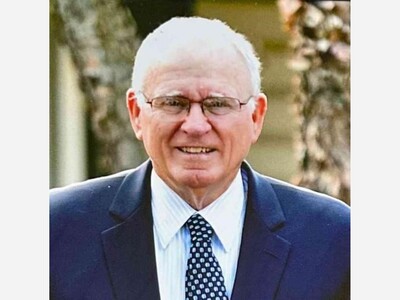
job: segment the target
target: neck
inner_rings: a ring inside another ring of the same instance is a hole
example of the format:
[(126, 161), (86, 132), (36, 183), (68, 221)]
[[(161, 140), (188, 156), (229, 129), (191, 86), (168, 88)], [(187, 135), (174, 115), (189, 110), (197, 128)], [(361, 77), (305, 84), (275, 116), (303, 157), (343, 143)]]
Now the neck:
[(174, 191), (183, 199), (194, 209), (198, 211), (206, 207), (212, 203), (225, 192), (229, 185), (223, 190), (220, 191), (216, 191), (209, 189), (211, 188), (193, 189), (182, 189), (178, 191)]
[(219, 181), (220, 182), (212, 184), (205, 186), (199, 187), (195, 187), (187, 185), (178, 185), (171, 182), (163, 181), (176, 193), (186, 202), (194, 209), (198, 211), (206, 207), (211, 204), (221, 196), (230, 186), (236, 177), (238, 172), (233, 172), (232, 175), (227, 176), (223, 182)]

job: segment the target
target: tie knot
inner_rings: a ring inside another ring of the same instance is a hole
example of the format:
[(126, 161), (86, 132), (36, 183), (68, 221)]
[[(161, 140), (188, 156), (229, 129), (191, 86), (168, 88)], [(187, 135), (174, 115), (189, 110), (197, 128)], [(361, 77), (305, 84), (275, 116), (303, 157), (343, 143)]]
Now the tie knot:
[(213, 229), (209, 223), (199, 214), (195, 213), (197, 214), (194, 214), (188, 219), (186, 223), (188, 228), (190, 232), (192, 242), (193, 241), (211, 241), (211, 239), (214, 233)]

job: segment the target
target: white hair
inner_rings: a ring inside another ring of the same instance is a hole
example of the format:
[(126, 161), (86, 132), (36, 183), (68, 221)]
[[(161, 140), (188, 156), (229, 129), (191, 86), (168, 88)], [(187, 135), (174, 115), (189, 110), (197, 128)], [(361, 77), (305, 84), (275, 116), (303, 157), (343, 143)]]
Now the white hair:
[[(150, 71), (155, 69), (176, 53), (176, 49), (187, 49), (189, 46), (196, 47), (196, 54), (204, 50), (205, 51), (213, 47), (217, 47), (230, 48), (236, 50), (242, 56), (249, 71), (253, 95), (257, 95), (261, 89), (261, 64), (252, 44), (247, 39), (244, 35), (235, 31), (225, 23), (217, 19), (208, 19), (200, 17), (174, 17), (157, 28), (144, 39), (136, 54), (133, 70), (132, 79), (132, 88), (137, 91), (143, 91), (146, 78)], [(142, 102), (143, 98), (138, 101)]]

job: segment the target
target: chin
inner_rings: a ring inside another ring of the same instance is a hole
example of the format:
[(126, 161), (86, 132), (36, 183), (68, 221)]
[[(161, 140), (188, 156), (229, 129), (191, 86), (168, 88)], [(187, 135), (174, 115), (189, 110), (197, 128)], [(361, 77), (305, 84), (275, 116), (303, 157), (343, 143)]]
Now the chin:
[(184, 170), (176, 177), (180, 179), (178, 180), (180, 183), (192, 188), (204, 188), (215, 183), (218, 179), (217, 180), (218, 177), (213, 174), (208, 170)]

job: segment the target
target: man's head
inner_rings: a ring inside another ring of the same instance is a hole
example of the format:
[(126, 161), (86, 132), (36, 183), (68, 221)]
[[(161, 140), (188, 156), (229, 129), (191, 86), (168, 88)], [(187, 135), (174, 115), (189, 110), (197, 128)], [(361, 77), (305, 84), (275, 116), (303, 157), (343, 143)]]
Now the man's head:
[[(181, 60), (183, 54), (189, 59), (195, 59), (205, 55), (209, 55), (211, 50), (215, 50), (215, 54), (219, 60), (228, 49), (236, 52), (248, 69), (252, 87), (253, 89), (252, 94), (256, 94), (260, 92), (261, 86), (261, 81), (260, 77), (261, 69), (261, 64), (256, 54), (252, 45), (245, 36), (232, 30), (229, 26), (217, 19), (212, 20), (199, 17), (175, 17), (161, 25), (146, 37), (137, 51), (134, 66), (132, 80), (132, 88), (135, 90), (142, 90), (145, 88), (146, 78), (153, 69), (167, 63), (171, 63), (173, 59)], [(218, 54), (219, 50), (223, 53)]]
[(174, 18), (160, 26), (144, 40), (136, 55), (131, 87), (127, 94), (127, 103), (133, 128), (138, 139), (142, 140), (156, 172), (169, 186), (182, 195), (188, 192), (182, 190), (201, 191), (211, 197), (218, 196), (225, 190), (236, 175), (241, 163), (247, 155), (251, 145), (256, 142), (261, 132), (266, 108), (266, 96), (260, 92), (260, 63), (252, 46), (243, 35), (235, 32), (221, 21), (194, 17), (190, 18)]

